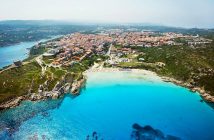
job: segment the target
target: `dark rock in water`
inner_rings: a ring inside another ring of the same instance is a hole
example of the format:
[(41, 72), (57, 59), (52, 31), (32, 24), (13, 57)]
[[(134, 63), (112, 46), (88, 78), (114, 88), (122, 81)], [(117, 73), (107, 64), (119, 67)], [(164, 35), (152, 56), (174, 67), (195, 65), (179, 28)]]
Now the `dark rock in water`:
[(87, 134), (86, 140), (89, 140), (90, 136), (88, 135)]
[(103, 138), (101, 138), (99, 134), (95, 131), (94, 131), (91, 136), (87, 135), (86, 140), (103, 140)]
[(137, 130), (139, 130), (143, 128), (139, 125), (135, 123), (135, 125), (134, 123), (132, 127)]
[(131, 139), (134, 140), (179, 140), (180, 138), (173, 136), (169, 135), (165, 136), (163, 132), (157, 129), (155, 129), (149, 125), (147, 125), (143, 127), (138, 124), (134, 123), (136, 124), (132, 124), (134, 125), (132, 126), (134, 130), (133, 131), (131, 135)]
[(200, 101), (200, 102), (204, 102), (202, 98)]
[(97, 132), (95, 130), (92, 135), (94, 138), (97, 134)]
[(155, 131), (151, 126), (147, 125), (144, 127), (141, 128), (144, 129), (146, 131)]
[(141, 125), (135, 124), (133, 126), (134, 130), (135, 129), (141, 133), (145, 133), (144, 134), (146, 133), (153, 136), (161, 138), (164, 138), (164, 136), (162, 132), (160, 130), (156, 129), (156, 130), (151, 127), (152, 126), (147, 125), (143, 127), (139, 126)]

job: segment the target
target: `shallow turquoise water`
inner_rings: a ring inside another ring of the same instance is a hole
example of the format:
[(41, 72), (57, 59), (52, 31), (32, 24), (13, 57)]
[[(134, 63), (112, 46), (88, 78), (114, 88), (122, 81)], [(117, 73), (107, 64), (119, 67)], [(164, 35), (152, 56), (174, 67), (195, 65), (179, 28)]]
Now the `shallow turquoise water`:
[[(201, 98), (198, 94), (190, 92), (189, 90), (170, 83), (163, 82), (157, 78), (126, 72), (102, 73), (98, 73), (90, 74), (85, 88), (83, 88), (81, 95), (75, 98), (73, 98), (70, 94), (61, 99), (35, 103), (25, 102), (20, 106), (14, 109), (8, 110), (0, 114), (0, 125), (4, 131), (0, 132), (0, 138), (4, 138), (21, 140), (37, 138), (40, 139), (49, 139), (60, 140), (64, 139), (85, 140), (88, 134), (91, 136), (94, 131), (96, 131), (100, 139), (109, 140), (129, 140), (134, 131), (132, 124), (136, 123), (142, 126), (149, 125), (155, 129), (159, 129), (165, 135), (171, 135), (187, 140), (210, 140), (214, 139), (214, 110), (204, 102), (200, 102)], [(8, 134), (10, 130), (9, 128), (15, 125), (15, 127), (10, 137)]]

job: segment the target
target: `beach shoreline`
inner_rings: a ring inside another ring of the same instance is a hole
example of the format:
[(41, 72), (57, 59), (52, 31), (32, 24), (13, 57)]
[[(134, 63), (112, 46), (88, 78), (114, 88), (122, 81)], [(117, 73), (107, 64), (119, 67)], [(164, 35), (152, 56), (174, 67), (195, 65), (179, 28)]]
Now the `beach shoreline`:
[(84, 72), (86, 73), (101, 72), (130, 72), (138, 74), (144, 74), (152, 76), (159, 76), (154, 72), (150, 71), (141, 69), (130, 69), (116, 68), (97, 68), (93, 69), (90, 69)]
[(149, 77), (153, 79), (155, 78), (164, 82), (169, 82), (174, 84), (180, 86), (184, 87), (192, 91), (193, 93), (198, 92), (199, 94), (204, 100), (205, 101), (209, 103), (214, 103), (214, 96), (212, 96), (208, 93), (202, 88), (194, 86), (189, 83), (182, 81), (177, 80), (173, 78), (164, 76), (161, 76), (156, 73), (152, 71), (141, 69), (132, 69), (116, 68), (109, 68), (100, 67), (96, 68), (92, 68), (88, 70), (85, 72), (87, 76), (87, 73), (100, 72), (132, 72), (132, 73), (148, 75)]
[[(133, 69), (115, 68), (106, 68), (101, 65), (96, 65), (96, 64), (87, 70), (83, 73), (84, 78), (79, 80), (72, 84), (71, 88), (70, 89), (70, 94), (77, 95), (81, 94), (81, 89), (86, 82), (87, 78), (87, 74), (88, 75), (98, 72), (130, 72), (136, 74), (145, 75), (154, 80), (173, 83), (173, 84), (187, 88), (193, 92), (193, 93), (198, 92), (200, 96), (201, 96), (203, 100), (209, 103), (214, 103), (214, 97), (207, 93), (206, 92), (205, 90), (199, 87), (195, 87), (188, 83), (186, 83), (182, 81), (177, 80), (173, 78), (162, 76), (161, 76), (156, 73), (152, 71), (141, 69)], [(20, 96), (0, 104), (0, 110), (8, 109), (9, 108), (13, 108), (20, 105), (21, 102), (26, 100), (35, 101), (39, 101), (44, 100), (50, 98), (45, 96), (37, 99), (32, 98), (32, 96), (28, 95), (22, 95), (24, 96)], [(51, 95), (51, 98), (55, 99), (57, 98), (65, 95), (65, 93), (64, 93), (59, 96), (53, 98)]]

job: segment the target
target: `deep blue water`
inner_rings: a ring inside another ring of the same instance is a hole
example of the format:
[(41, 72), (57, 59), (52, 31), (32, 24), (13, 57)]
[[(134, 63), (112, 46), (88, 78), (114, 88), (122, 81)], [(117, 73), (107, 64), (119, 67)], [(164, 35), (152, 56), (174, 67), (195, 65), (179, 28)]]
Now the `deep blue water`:
[[(127, 140), (134, 139), (135, 134), (139, 134), (153, 138), (170, 135), (185, 140), (214, 140), (214, 110), (204, 102), (200, 102), (201, 98), (197, 93), (193, 93), (183, 87), (177, 86), (171, 83), (166, 83), (157, 78), (153, 78), (148, 76), (126, 72), (102, 73), (97, 73), (89, 74), (86, 86), (82, 90), (81, 95), (75, 98), (70, 95), (68, 95), (63, 98), (56, 100), (43, 101), (34, 103), (30, 102), (23, 102), (22, 105), (16, 108), (5, 111), (0, 114), (0, 127), (2, 131), (0, 134), (0, 139), (13, 139), (17, 140), (36, 139), (67, 140), (65, 139), (78, 140), (86, 140), (88, 134), (91, 139), (93, 134), (99, 136), (99, 140), (102, 138), (105, 140)], [(138, 129), (133, 129), (132, 125), (136, 123), (139, 125)]]
[(0, 47), (0, 68), (5, 67), (3, 66), (7, 66), (13, 63), (13, 61), (19, 60), (23, 60), (27, 58), (28, 56), (29, 51), (28, 48), (31, 48), (34, 44), (35, 46), (36, 42), (25, 42), (18, 44), (4, 47)]
[(18, 44), (12, 45), (10, 46), (0, 47), (0, 68), (2, 68), (9, 65), (13, 64), (13, 61), (19, 60), (23, 60), (27, 58), (28, 58), (29, 54), (29, 48), (33, 47), (35, 45), (40, 42), (45, 42), (45, 41), (59, 37), (61, 36), (54, 36), (49, 39), (43, 39), (39, 41), (26, 42), (22, 42)]

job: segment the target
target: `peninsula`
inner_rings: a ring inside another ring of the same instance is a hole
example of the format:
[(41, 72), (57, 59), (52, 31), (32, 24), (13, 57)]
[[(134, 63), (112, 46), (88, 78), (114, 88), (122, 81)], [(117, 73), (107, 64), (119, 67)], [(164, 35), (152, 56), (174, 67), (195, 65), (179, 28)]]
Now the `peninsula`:
[(208, 102), (214, 102), (214, 89), (213, 85), (214, 81), (214, 64), (213, 60), (214, 52), (214, 38), (211, 36), (186, 34), (171, 32), (135, 31), (116, 29), (106, 29), (96, 33), (84, 33), (86, 34), (79, 33), (69, 34), (53, 40), (37, 44), (31, 48), (29, 58), (22, 62), (20, 61), (0, 71), (0, 109), (10, 108), (18, 105), (23, 100), (31, 100), (33, 101), (51, 98), (55, 99), (67, 93), (78, 95), (86, 80), (84, 73), (87, 69), (99, 67), (116, 68), (121, 70), (138, 69), (143, 69), (155, 72), (165, 81), (174, 83), (188, 88), (194, 92), (196, 91), (200, 93), (203, 98)]

